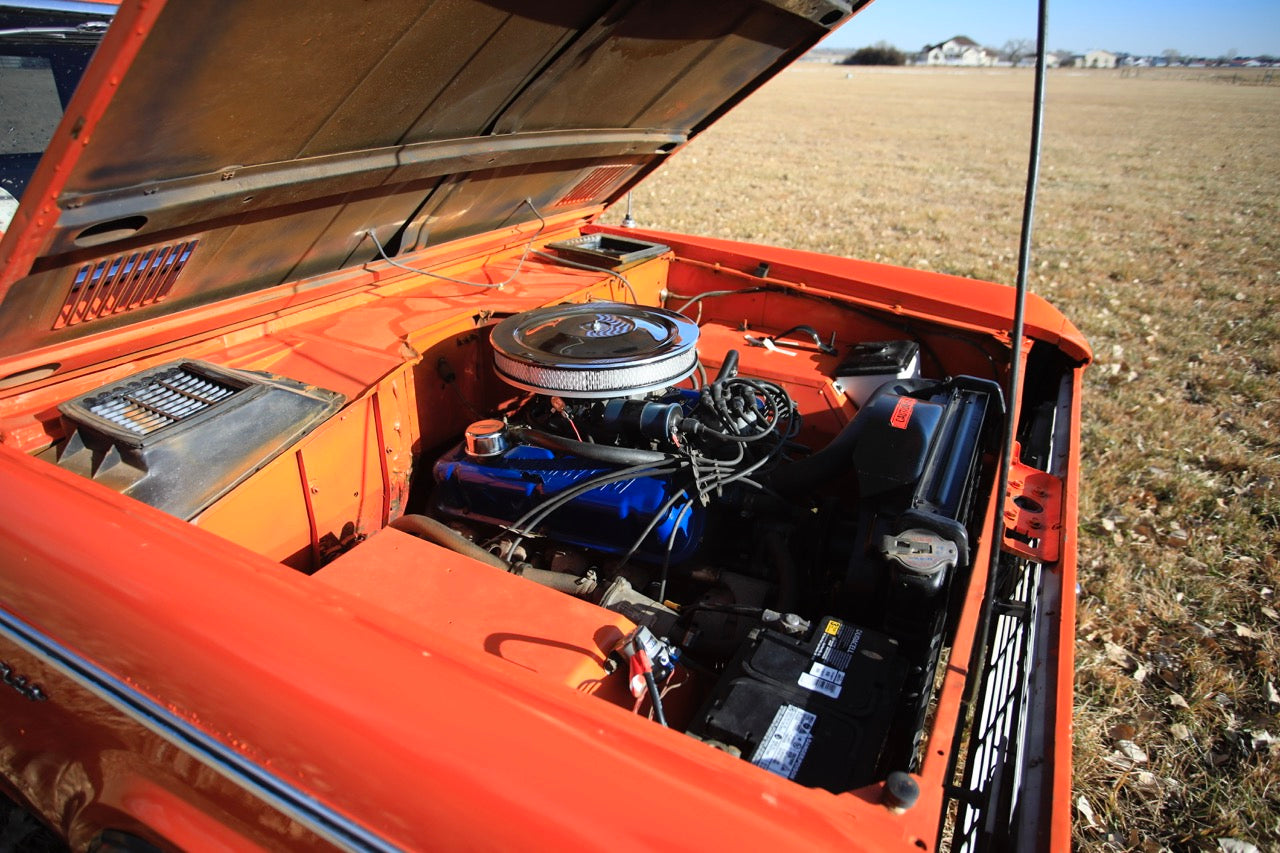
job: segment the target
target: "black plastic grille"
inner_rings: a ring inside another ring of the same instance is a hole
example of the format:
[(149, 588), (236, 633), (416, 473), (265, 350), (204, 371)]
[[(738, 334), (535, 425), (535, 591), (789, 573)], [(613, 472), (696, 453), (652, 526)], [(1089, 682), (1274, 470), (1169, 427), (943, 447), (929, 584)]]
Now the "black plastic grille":
[(86, 402), (91, 413), (139, 436), (147, 436), (167, 426), (189, 418), (242, 389), (224, 381), (199, 374), (180, 366), (163, 373), (148, 377), (146, 381), (113, 388), (100, 397)]

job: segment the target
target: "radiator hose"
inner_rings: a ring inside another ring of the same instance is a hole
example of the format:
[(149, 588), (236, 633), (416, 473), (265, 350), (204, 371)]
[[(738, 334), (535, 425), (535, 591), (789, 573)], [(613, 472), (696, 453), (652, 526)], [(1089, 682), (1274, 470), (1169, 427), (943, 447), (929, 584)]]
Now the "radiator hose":
[(447, 525), (431, 517), (417, 514), (408, 514), (394, 520), (387, 526), (426, 540), (473, 559), (509, 572), (511, 567), (501, 558), (473, 542)]
[[(854, 463), (853, 450), (866, 422), (855, 415), (839, 433), (822, 449), (805, 458), (777, 468), (766, 480), (766, 485), (787, 497), (806, 495), (816, 488), (851, 469)], [(938, 382), (931, 380), (906, 379), (887, 382), (874, 392), (859, 412), (869, 408), (871, 401), (882, 394), (906, 395), (931, 386), (941, 386)]]
[(526, 564), (519, 564), (514, 568), (500, 557), (473, 542), (449, 526), (431, 517), (418, 514), (408, 514), (394, 520), (387, 526), (421, 538), (465, 556), (507, 572), (514, 572), (520, 576), (545, 586), (577, 596), (588, 595), (597, 588), (597, 580), (593, 571), (581, 576), (535, 568)]

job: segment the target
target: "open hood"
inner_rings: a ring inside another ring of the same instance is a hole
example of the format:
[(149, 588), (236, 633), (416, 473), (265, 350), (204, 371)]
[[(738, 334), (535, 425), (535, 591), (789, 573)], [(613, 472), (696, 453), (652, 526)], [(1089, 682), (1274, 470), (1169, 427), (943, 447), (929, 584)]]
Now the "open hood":
[(33, 176), (0, 250), (0, 368), (0, 383), (21, 385), (31, 365), (48, 362), (71, 340), (373, 261), (378, 255), (370, 230), (393, 255), (561, 213), (591, 219), (732, 106), (825, 36), (860, 4), (845, 0), (568, 0), (552, 3), (515, 0), (336, 0), (299, 7), (269, 0), (175, 2), (122, 5)]

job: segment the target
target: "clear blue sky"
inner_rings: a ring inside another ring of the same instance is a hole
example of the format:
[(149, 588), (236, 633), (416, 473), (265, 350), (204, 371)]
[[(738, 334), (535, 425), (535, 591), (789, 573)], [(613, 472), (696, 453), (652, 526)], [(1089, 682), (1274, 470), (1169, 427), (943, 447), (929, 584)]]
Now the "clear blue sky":
[[(1083, 0), (1049, 0), (1049, 48), (1082, 51), (1099, 48), (1141, 55), (1157, 55), (1170, 47), (1185, 55), (1219, 57), (1234, 49), (1238, 55), (1280, 54), (1280, 0)], [(983, 45), (999, 48), (1010, 38), (1034, 38), (1036, 0), (972, 0), (963, 3), (950, 0), (876, 0), (824, 43), (829, 47), (859, 47), (883, 40), (909, 52), (956, 35), (966, 35)]]

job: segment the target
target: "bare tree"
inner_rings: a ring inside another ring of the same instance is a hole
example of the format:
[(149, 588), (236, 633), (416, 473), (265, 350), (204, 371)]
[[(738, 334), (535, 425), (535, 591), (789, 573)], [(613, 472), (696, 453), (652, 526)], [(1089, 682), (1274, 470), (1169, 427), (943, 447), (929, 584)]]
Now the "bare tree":
[(1006, 40), (1001, 52), (1012, 64), (1017, 65), (1020, 60), (1026, 56), (1033, 54), (1035, 49), (1035, 44), (1034, 40), (1027, 38), (1018, 38)]
[(1181, 58), (1180, 52), (1177, 49), (1169, 48), (1162, 51), (1162, 55), (1167, 61), (1170, 66), (1180, 64)]

